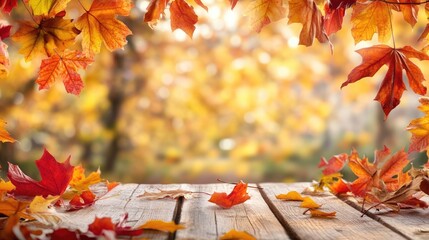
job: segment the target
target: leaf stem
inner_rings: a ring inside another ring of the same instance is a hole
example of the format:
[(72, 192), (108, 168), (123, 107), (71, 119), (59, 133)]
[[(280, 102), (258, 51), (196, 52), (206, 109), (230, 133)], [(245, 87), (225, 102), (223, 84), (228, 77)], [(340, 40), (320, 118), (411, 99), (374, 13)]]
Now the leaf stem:
[(81, 1), (82, 0), (78, 0), (78, 2), (82, 8), (83, 8), (85, 12), (89, 12), (88, 11), (84, 6)]
[[(231, 184), (235, 185), (239, 183), (235, 182), (227, 182), (222, 180), (218, 178), (217, 181), (223, 183)], [(248, 186), (249, 188), (264, 189), (262, 187), (254, 186)]]
[(392, 13), (390, 8), (386, 10), (389, 12), (389, 16), (390, 28), (392, 40), (394, 50), (395, 48), (396, 50), (396, 45), (394, 33), (393, 26), (392, 17)]
[(22, 2), (29, 15), (30, 15), (33, 21), (39, 26), (39, 24), (34, 17), (34, 16), (26, 4), (24, 0), (22, 0)]

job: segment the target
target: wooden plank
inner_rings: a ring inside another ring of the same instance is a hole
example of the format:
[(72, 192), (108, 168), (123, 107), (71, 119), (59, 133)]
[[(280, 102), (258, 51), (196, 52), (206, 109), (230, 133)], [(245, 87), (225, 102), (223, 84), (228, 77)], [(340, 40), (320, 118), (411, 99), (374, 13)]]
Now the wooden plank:
[[(391, 228), (396, 230), (410, 239), (429, 239), (429, 209), (403, 209), (398, 213), (382, 211), (378, 212), (375, 210), (373, 211), (365, 217), (370, 217), (386, 225)], [(361, 210), (361, 205), (357, 203), (351, 199), (348, 203), (357, 209)], [(429, 196), (422, 199), (427, 202), (429, 201)]]
[(283, 201), (275, 198), (275, 195), (295, 190), (301, 192), (311, 184), (307, 183), (294, 183), (290, 184), (272, 183), (259, 184), (263, 189), (267, 201), (282, 223), (286, 225), (291, 236), (301, 239), (314, 239), (317, 235), (317, 239), (403, 239), (405, 238), (378, 222), (370, 218), (362, 218), (361, 213), (336, 197), (329, 193), (322, 196), (311, 196), (316, 202), (323, 205), (321, 210), (332, 211), (337, 211), (337, 216), (333, 219), (310, 218), (309, 215), (303, 215), (304, 209), (299, 207), (300, 202)]
[[(185, 224), (187, 228), (176, 233), (176, 239), (217, 239), (227, 232), (233, 229), (240, 231), (245, 231), (253, 235), (258, 239), (289, 239), (283, 227), (278, 221), (265, 202), (257, 189), (249, 188), (248, 192), (251, 197), (251, 199), (244, 203), (233, 207), (229, 209), (224, 209), (212, 203), (208, 202), (210, 196), (205, 194), (198, 194), (198, 196), (191, 199), (185, 199), (183, 205), (181, 213), (181, 224)], [(213, 193), (214, 191), (219, 192), (232, 192), (233, 186), (229, 184), (210, 184), (206, 185), (182, 185), (181, 189), (197, 192)]]
[[(137, 198), (138, 195), (143, 194), (144, 191), (158, 191), (158, 188), (167, 190), (178, 186), (173, 185), (149, 185), (126, 184), (118, 186), (101, 199), (96, 202), (93, 206), (74, 212), (66, 213), (66, 220), (61, 224), (73, 228), (77, 228), (82, 231), (86, 231), (89, 224), (93, 221), (95, 217), (111, 217), (113, 222), (117, 222), (124, 214), (128, 213), (128, 218), (127, 225), (135, 227), (142, 225), (146, 221), (155, 219), (158, 220), (170, 221), (173, 219), (173, 215), (176, 205), (176, 200), (169, 199), (151, 200), (144, 200)], [(140, 237), (152, 239), (168, 239), (168, 233), (161, 233), (153, 231), (145, 231), (145, 233)]]

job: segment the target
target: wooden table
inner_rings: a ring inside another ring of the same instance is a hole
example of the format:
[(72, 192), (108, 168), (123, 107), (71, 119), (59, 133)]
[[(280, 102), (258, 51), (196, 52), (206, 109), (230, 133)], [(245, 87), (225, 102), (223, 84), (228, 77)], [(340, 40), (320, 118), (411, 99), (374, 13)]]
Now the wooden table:
[(199, 194), (190, 199), (177, 199), (143, 200), (136, 197), (147, 191), (156, 193), (159, 189), (168, 190), (181, 189), (199, 192), (230, 192), (234, 186), (227, 184), (212, 184), (202, 185), (180, 184), (161, 185), (127, 184), (118, 186), (91, 207), (75, 212), (68, 213), (68, 224), (74, 227), (81, 227), (83, 231), (93, 220), (95, 216), (102, 217), (106, 216), (111, 217), (114, 221), (119, 219), (124, 212), (129, 214), (128, 222), (129, 226), (138, 226), (151, 219), (169, 221), (173, 220), (186, 226), (186, 229), (180, 230), (174, 234), (147, 232), (141, 237), (152, 239), (217, 239), (225, 233), (232, 229), (248, 232), (258, 239), (378, 239), (429, 239), (429, 209), (403, 210), (399, 213), (372, 214), (362, 217), (358, 207), (351, 202), (344, 201), (328, 193), (321, 196), (311, 196), (318, 204), (323, 204), (322, 210), (338, 212), (336, 218), (330, 219), (311, 218), (307, 215), (303, 215), (304, 208), (299, 208), (299, 202), (282, 201), (275, 198), (275, 195), (293, 190), (300, 192), (310, 185), (309, 183), (265, 183), (257, 185), (264, 189), (248, 188), (251, 199), (244, 203), (228, 209), (223, 209), (209, 202), (209, 195)]

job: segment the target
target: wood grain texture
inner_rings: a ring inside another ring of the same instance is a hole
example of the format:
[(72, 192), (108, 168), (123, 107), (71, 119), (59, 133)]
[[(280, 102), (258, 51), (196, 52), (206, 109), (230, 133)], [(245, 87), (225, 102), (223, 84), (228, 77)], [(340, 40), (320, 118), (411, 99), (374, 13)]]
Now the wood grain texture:
[[(240, 231), (245, 231), (251, 234), (260, 240), (267, 239), (289, 239), (283, 227), (278, 221), (265, 202), (257, 189), (249, 188), (248, 192), (251, 197), (251, 199), (244, 203), (233, 207), (229, 209), (224, 209), (212, 203), (208, 202), (209, 196), (205, 194), (199, 194), (195, 197), (184, 201), (181, 213), (181, 223), (186, 225), (186, 229), (178, 231), (176, 235), (176, 239), (217, 239), (227, 232), (233, 229)], [(219, 192), (231, 192), (234, 185), (226, 184), (209, 184), (207, 185), (182, 185), (182, 189), (198, 192), (214, 193), (214, 191)]]
[(362, 218), (360, 212), (331, 194), (327, 193), (323, 196), (311, 196), (316, 202), (323, 205), (321, 210), (330, 211), (337, 211), (337, 216), (333, 219), (328, 219), (312, 218), (308, 215), (303, 215), (304, 209), (299, 207), (300, 202), (285, 201), (276, 199), (275, 195), (295, 190), (301, 192), (311, 184), (307, 183), (295, 183), (289, 184), (273, 183), (260, 184), (271, 206), (273, 211), (277, 214), (281, 222), (287, 225), (290, 235), (295, 238), (304, 239), (404, 239), (404, 237), (394, 232), (380, 223), (370, 218)]
[[(163, 189), (167, 190), (177, 187), (174, 185), (149, 185), (125, 184), (123, 185), (119, 185), (92, 206), (78, 211), (67, 213), (67, 217), (62, 224), (73, 228), (77, 228), (82, 231), (86, 231), (89, 224), (93, 221), (95, 217), (111, 217), (113, 222), (117, 222), (120, 218), (122, 216), (127, 213), (128, 217), (127, 225), (137, 227), (149, 220), (157, 220), (170, 221), (173, 219), (173, 215), (176, 205), (176, 200), (172, 199), (148, 200), (144, 200), (137, 198), (138, 195), (143, 194), (144, 191), (158, 191), (158, 189)], [(168, 239), (168, 233), (157, 232), (148, 230), (141, 236), (138, 238), (159, 239)]]
[[(407, 238), (412, 239), (429, 239), (429, 209), (403, 209), (398, 213), (387, 211), (372, 211), (367, 218), (371, 217), (371, 218), (382, 223), (406, 236)], [(351, 200), (346, 202), (358, 209), (361, 209), (361, 205), (352, 200)], [(429, 196), (422, 199), (427, 202), (429, 201)]]

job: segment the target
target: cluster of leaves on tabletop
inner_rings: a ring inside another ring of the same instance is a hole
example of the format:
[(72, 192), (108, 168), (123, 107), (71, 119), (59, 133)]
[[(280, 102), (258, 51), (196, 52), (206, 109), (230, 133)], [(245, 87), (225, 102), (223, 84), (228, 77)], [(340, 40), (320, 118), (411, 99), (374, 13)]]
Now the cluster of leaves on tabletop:
[[(427, 208), (428, 204), (420, 198), (429, 193), (429, 169), (425, 165), (423, 169), (407, 168), (411, 162), (407, 153), (403, 150), (392, 155), (388, 148), (384, 146), (384, 149), (375, 151), (373, 162), (366, 157), (360, 157), (357, 151), (353, 150), (349, 155), (345, 153), (333, 156), (328, 160), (322, 158), (319, 165), (323, 170), (324, 175), (321, 179), (319, 183), (315, 185), (314, 191), (323, 191), (324, 187), (328, 187), (332, 193), (339, 195), (350, 194), (357, 199), (362, 201), (362, 211), (366, 212), (373, 208), (386, 208), (394, 211), (398, 211), (403, 208)], [(357, 178), (351, 182), (344, 180), (340, 171), (347, 165)], [(364, 203), (372, 205), (366, 210), (364, 210)]]
[(333, 218), (336, 216), (336, 212), (328, 212), (319, 210), (322, 206), (323, 205), (317, 203), (310, 197), (304, 197), (299, 193), (295, 191), (289, 191), (288, 193), (284, 194), (280, 194), (276, 195), (276, 198), (281, 200), (288, 201), (298, 201), (302, 202), (299, 207), (303, 208), (307, 208), (307, 210), (302, 214), (306, 214), (309, 210), (311, 218), (312, 217), (321, 218)]

